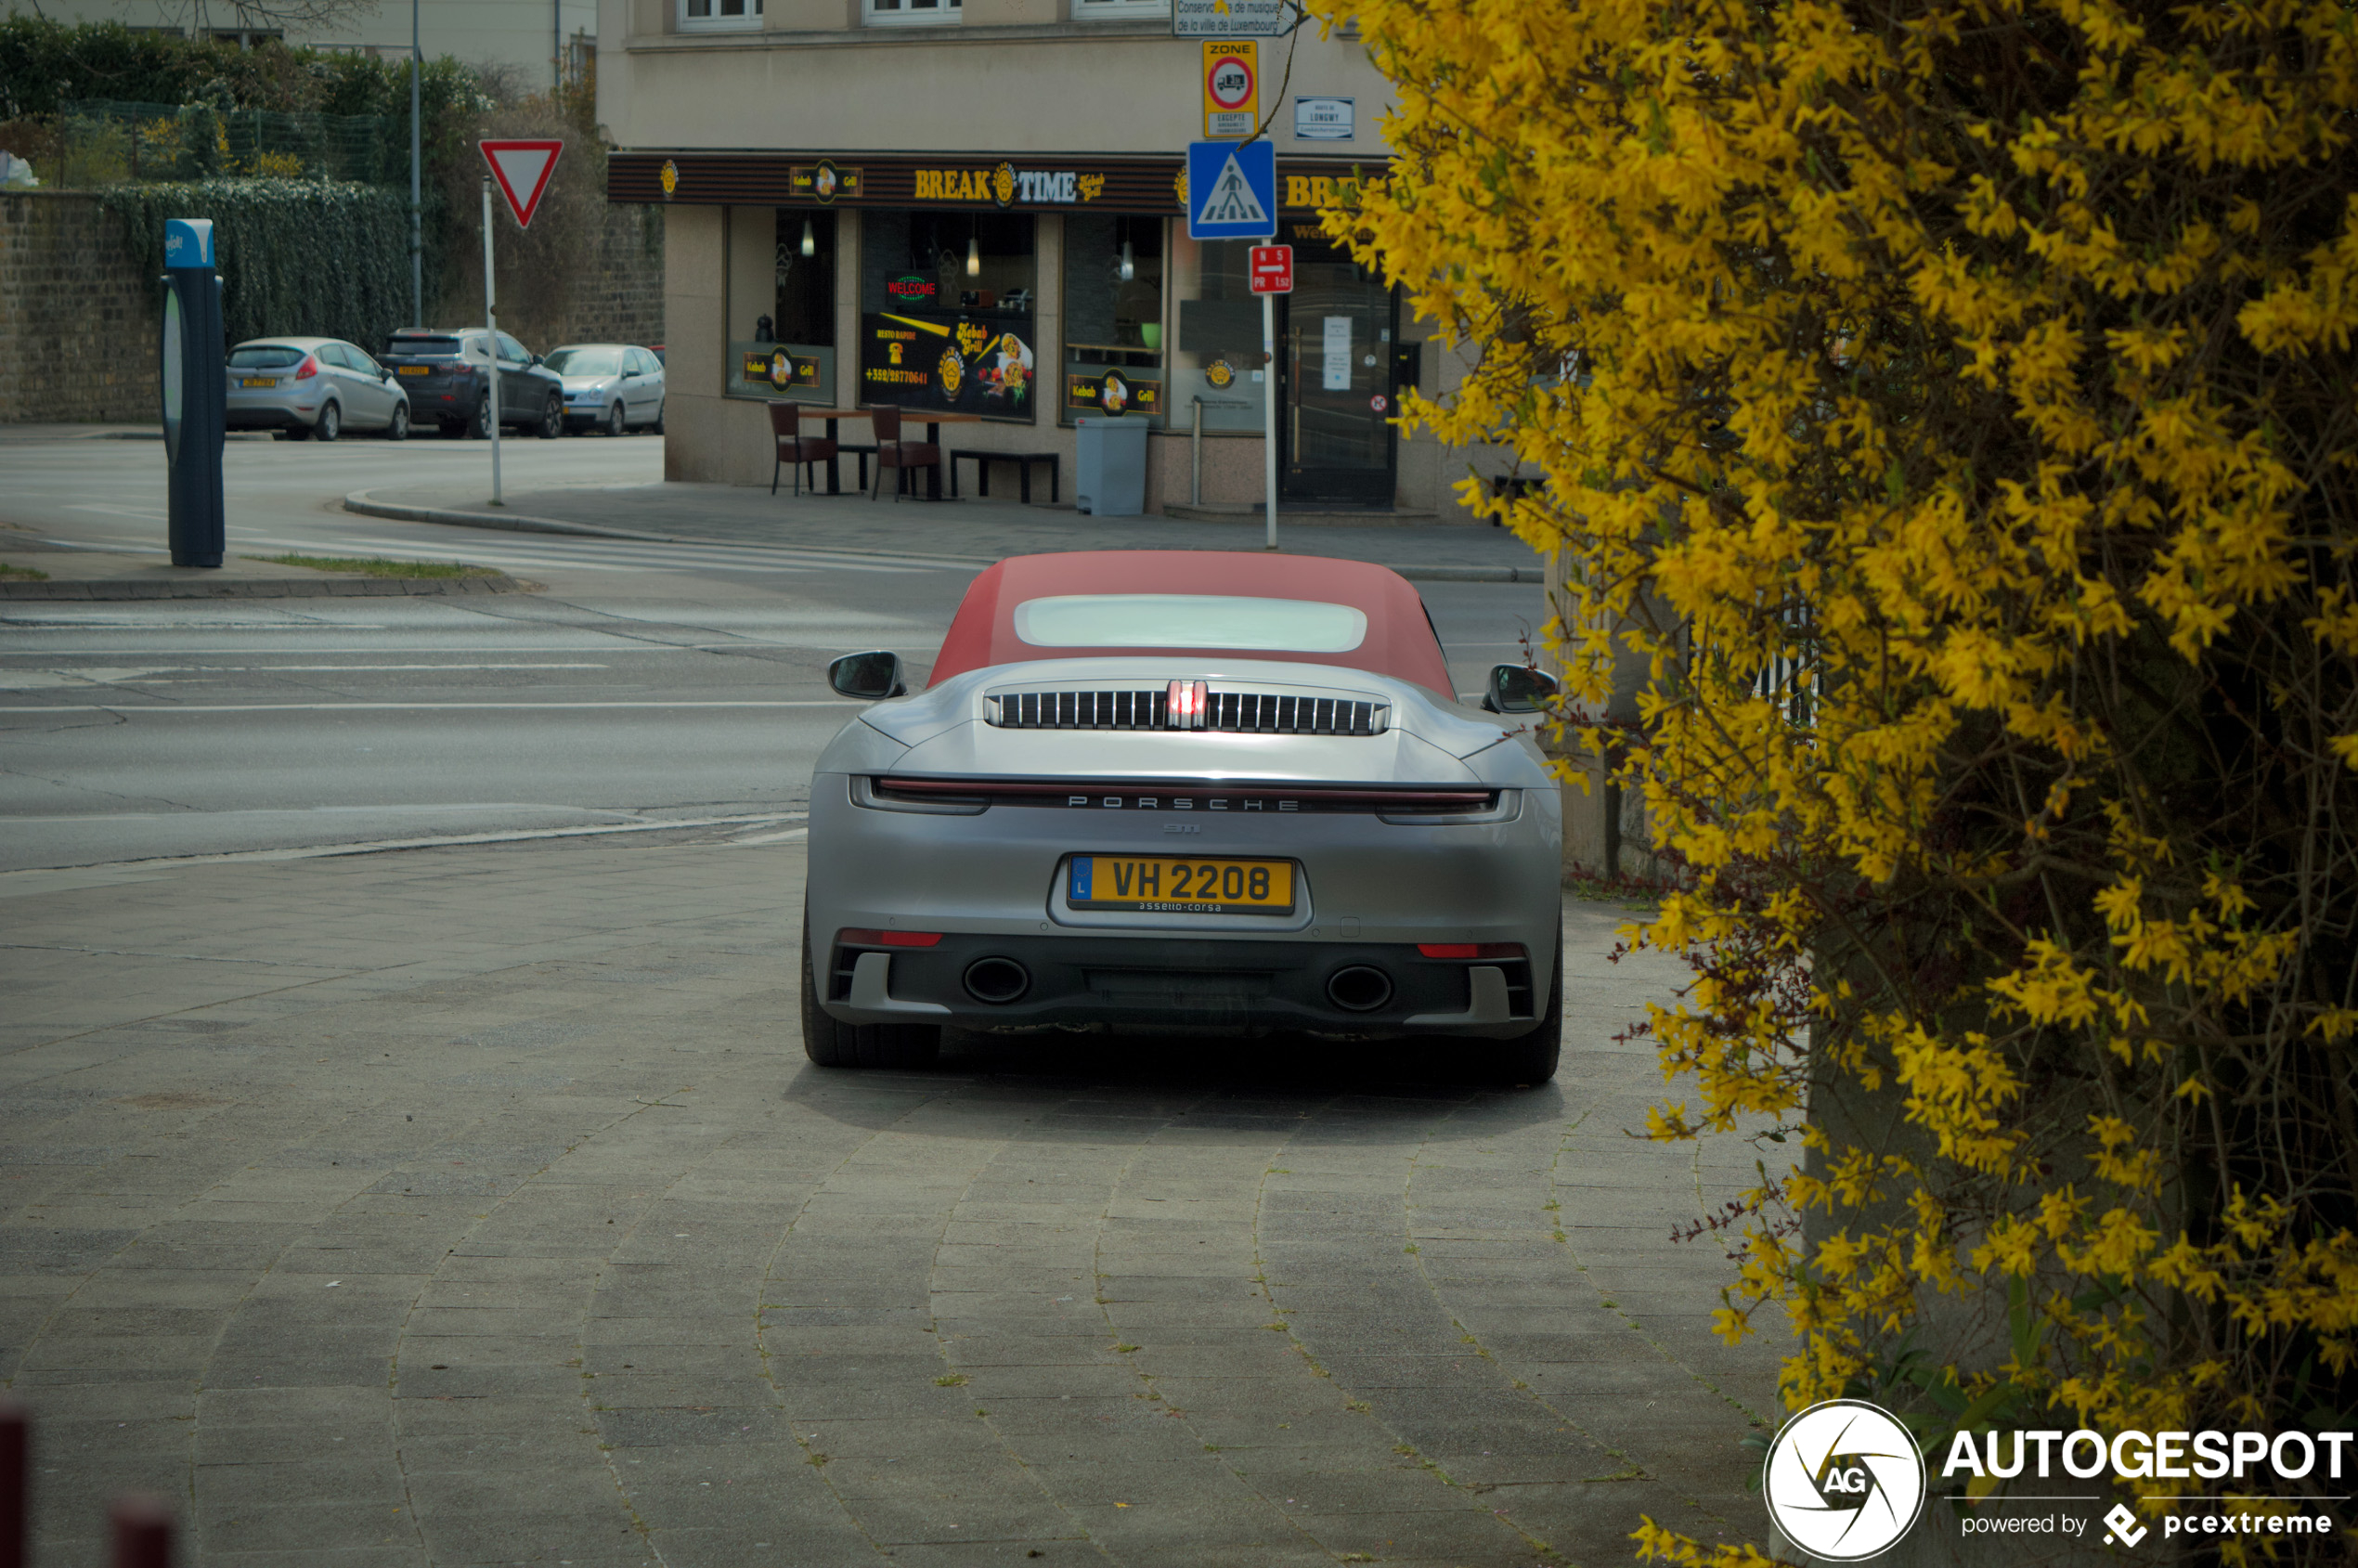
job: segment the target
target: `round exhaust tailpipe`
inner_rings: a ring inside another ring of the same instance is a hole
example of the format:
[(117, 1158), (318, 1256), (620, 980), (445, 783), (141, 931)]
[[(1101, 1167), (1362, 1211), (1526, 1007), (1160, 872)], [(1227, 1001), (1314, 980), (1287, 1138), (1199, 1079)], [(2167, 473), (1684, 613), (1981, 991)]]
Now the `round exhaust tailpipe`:
[(1381, 970), (1368, 965), (1351, 965), (1337, 971), (1329, 979), (1327, 990), (1329, 1000), (1339, 1008), (1353, 1012), (1367, 1012), (1382, 1007), (1392, 997), (1393, 989), (1392, 979)]
[(978, 960), (966, 968), (964, 978), (965, 987), (973, 997), (987, 1004), (1003, 1004), (1016, 1002), (1029, 991), (1030, 979), (1028, 970), (1019, 963), (1010, 958), (992, 956)]

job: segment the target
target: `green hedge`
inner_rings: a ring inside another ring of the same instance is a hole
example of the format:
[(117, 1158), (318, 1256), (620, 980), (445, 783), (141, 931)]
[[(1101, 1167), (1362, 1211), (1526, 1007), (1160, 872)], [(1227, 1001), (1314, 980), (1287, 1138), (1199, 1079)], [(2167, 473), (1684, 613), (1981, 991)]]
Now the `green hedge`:
[(171, 217), (210, 218), (214, 226), (216, 267), (224, 279), (224, 321), (227, 343), (273, 334), (344, 338), (374, 352), (389, 330), (408, 323), (411, 307), (407, 192), (383, 187), (289, 179), (217, 179), (188, 183), (119, 186), (99, 192), (99, 200), (123, 220), (135, 255), (151, 277), (162, 272), (164, 220)]

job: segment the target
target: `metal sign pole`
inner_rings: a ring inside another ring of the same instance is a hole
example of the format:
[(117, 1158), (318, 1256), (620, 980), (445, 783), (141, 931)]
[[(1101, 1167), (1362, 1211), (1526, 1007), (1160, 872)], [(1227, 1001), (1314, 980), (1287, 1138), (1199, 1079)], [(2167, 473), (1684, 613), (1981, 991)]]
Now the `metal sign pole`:
[(1274, 293), (1262, 294), (1264, 371), (1264, 474), (1266, 533), (1264, 549), (1273, 551), (1278, 549), (1276, 510), (1277, 471), (1277, 400), (1280, 382), (1274, 322)]
[(491, 443), (492, 504), (503, 506), (500, 466), (500, 418), (499, 354), (496, 320), (493, 216), (491, 180), (486, 175), (482, 181), (482, 219), (484, 255), (484, 277), (489, 362), (487, 369), (488, 433)]

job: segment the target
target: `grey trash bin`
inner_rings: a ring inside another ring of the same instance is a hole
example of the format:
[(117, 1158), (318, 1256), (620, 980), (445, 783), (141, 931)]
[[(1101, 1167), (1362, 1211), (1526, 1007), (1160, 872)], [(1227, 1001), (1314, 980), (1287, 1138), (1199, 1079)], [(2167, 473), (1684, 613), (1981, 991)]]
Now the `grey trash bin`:
[(1076, 509), (1079, 513), (1101, 516), (1135, 516), (1143, 513), (1147, 421), (1128, 419), (1083, 418), (1077, 420)]

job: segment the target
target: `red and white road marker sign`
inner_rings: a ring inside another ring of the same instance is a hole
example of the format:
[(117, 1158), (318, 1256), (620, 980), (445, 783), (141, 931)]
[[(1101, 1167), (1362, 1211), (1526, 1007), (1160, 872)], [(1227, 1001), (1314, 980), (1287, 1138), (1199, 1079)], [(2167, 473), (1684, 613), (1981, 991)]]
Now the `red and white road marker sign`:
[(479, 145), (495, 179), (520, 227), (527, 227), (549, 185), (564, 143), (559, 139), (484, 140)]
[(1290, 293), (1294, 289), (1293, 249), (1290, 245), (1251, 246), (1249, 260), (1249, 280), (1250, 292), (1255, 294)]

